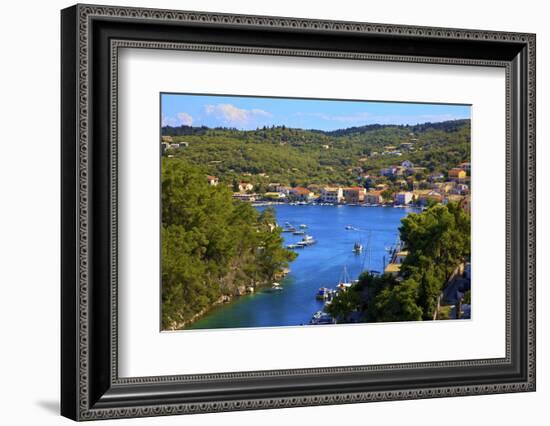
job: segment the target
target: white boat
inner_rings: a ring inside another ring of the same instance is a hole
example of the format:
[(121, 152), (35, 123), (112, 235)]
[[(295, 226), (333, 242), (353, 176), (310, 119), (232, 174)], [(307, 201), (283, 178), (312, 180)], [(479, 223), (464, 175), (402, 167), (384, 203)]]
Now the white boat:
[(334, 319), (329, 313), (321, 311), (317, 311), (312, 317), (310, 321), (310, 325), (336, 324)]
[(354, 245), (353, 250), (354, 253), (358, 254), (362, 252), (363, 250), (363, 246), (358, 242), (357, 241)]
[(283, 289), (278, 282), (275, 282), (272, 284), (271, 291), (282, 291)]
[(298, 226), (302, 229), (305, 229), (309, 227), (305, 224), (301, 224)]
[(301, 241), (300, 241), (295, 244), (303, 246), (308, 246), (316, 243), (316, 241), (312, 236), (308, 235), (304, 235), (304, 236)]
[(343, 274), (342, 275), (341, 279), (338, 284), (337, 287), (338, 290), (343, 291), (347, 290), (348, 288), (352, 286), (352, 282), (349, 275), (347, 271), (347, 267), (344, 266)]

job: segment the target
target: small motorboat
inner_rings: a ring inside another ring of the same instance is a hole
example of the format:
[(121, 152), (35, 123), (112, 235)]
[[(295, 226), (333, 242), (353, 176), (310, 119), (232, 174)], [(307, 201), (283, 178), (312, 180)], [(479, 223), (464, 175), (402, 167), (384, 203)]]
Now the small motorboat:
[(279, 283), (278, 282), (275, 282), (272, 284), (271, 291), (274, 292), (282, 291), (283, 289)]
[(302, 246), (307, 246), (312, 245), (316, 243), (316, 241), (312, 236), (308, 235), (304, 235), (304, 236), (301, 241), (300, 241), (295, 244)]

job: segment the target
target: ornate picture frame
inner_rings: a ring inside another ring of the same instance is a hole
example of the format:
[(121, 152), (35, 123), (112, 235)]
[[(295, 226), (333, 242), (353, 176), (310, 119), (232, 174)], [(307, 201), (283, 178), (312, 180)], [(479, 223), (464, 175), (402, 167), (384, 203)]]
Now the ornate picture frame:
[[(74, 420), (85, 420), (257, 409), (531, 391), (535, 390), (535, 34), (347, 22), (87, 5), (76, 5), (61, 12), (62, 84), (62, 185), (61, 370), (61, 414)], [(497, 67), (506, 71), (506, 354), (504, 358), (346, 366), (337, 365), (316, 368), (141, 377), (118, 377), (118, 216), (117, 126), (118, 50), (127, 47), (139, 49), (186, 50), (265, 55)]]

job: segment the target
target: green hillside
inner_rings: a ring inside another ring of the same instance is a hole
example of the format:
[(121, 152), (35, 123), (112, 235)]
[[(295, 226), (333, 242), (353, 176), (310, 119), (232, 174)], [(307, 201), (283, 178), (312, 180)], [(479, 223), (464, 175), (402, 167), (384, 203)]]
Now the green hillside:
[[(459, 163), (470, 159), (470, 120), (456, 120), (438, 123), (428, 123), (411, 126), (403, 125), (371, 125), (344, 129), (328, 132), (287, 128), (283, 126), (244, 131), (234, 129), (197, 127), (163, 127), (162, 136), (171, 136), (173, 143), (186, 142), (188, 146), (169, 153), (175, 157), (184, 157), (188, 162), (202, 167), (204, 172), (219, 177), (221, 182), (229, 184), (235, 180), (243, 180), (251, 182), (257, 186), (271, 182), (294, 185), (323, 184), (338, 184), (347, 185), (356, 183), (359, 172), (378, 174), (381, 167), (399, 164), (405, 160), (410, 160), (418, 167), (426, 167), (428, 172), (445, 172)], [(401, 152), (401, 156), (383, 153), (389, 145)]]

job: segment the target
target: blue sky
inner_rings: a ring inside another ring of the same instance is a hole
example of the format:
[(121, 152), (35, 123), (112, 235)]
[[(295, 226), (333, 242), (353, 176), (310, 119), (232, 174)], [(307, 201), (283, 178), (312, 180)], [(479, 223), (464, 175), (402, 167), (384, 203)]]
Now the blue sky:
[(371, 124), (415, 124), (427, 122), (436, 122), (457, 119), (470, 118), (470, 106), (466, 105), (427, 104), (382, 102), (297, 99), (281, 98), (193, 95), (184, 94), (161, 94), (161, 117), (162, 125), (178, 126), (183, 125), (218, 127), (233, 127), (243, 130), (249, 130), (264, 126), (281, 125), (295, 128), (323, 130), (327, 131), (355, 126)]

